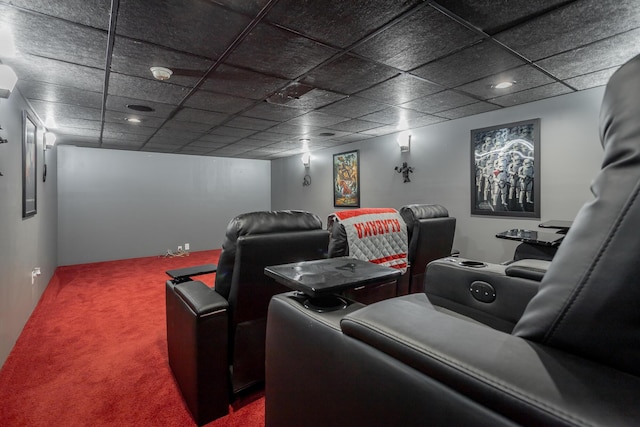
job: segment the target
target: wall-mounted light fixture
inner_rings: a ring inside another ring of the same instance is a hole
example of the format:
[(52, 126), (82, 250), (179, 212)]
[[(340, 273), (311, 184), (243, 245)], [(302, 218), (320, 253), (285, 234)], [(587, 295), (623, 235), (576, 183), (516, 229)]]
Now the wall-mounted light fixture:
[(52, 149), (54, 146), (57, 138), (55, 134), (49, 131), (46, 131), (44, 135), (44, 143), (45, 149)]
[(12, 68), (5, 64), (0, 64), (0, 98), (8, 98), (13, 90), (18, 79), (15, 73)]
[(305, 152), (304, 154), (303, 152), (301, 159), (303, 164), (305, 168), (309, 168), (310, 166), (311, 156), (310, 152)]
[(398, 135), (397, 142), (400, 148), (402, 154), (410, 151), (411, 134), (407, 131), (404, 131), (399, 134)]

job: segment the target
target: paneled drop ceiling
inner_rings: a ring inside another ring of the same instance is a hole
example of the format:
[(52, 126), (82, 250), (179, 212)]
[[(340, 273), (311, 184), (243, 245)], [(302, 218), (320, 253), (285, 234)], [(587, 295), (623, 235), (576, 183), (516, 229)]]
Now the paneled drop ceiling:
[[(301, 153), (305, 138), (311, 151), (397, 132), (399, 128), (411, 129), (603, 85), (617, 68), (640, 51), (640, 0), (215, 0), (0, 0), (0, 27), (12, 30), (17, 54), (0, 60), (13, 67), (19, 78), (18, 87), (42, 121), (55, 118), (58, 143), (101, 148), (260, 159), (273, 159)], [(170, 80), (156, 81), (149, 70), (153, 65), (173, 69)], [(509, 89), (494, 88), (501, 80), (515, 83)], [(136, 111), (131, 106), (146, 106), (152, 111)]]

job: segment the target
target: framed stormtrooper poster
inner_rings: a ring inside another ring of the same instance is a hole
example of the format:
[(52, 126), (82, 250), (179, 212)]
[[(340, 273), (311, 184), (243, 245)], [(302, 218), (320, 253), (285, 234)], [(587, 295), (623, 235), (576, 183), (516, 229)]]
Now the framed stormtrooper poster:
[(499, 216), (540, 218), (540, 119), (532, 119), (526, 121), (511, 123), (479, 129), (471, 130), (471, 214)]

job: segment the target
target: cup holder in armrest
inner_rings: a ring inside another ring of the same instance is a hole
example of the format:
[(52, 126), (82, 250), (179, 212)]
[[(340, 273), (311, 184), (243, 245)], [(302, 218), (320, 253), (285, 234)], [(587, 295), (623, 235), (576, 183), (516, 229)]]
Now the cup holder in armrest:
[(467, 267), (480, 268), (485, 267), (488, 265), (485, 263), (480, 261), (468, 260), (463, 260), (458, 263), (459, 265)]
[(334, 295), (326, 295), (328, 296), (310, 297), (304, 301), (303, 306), (306, 308), (319, 313), (341, 310), (348, 306), (348, 302), (344, 299), (338, 296)]

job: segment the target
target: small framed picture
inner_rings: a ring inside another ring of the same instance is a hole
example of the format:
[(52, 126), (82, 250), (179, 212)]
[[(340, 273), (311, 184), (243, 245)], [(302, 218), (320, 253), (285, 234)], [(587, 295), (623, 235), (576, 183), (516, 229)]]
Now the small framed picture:
[(333, 193), (334, 207), (360, 207), (359, 153), (358, 149), (353, 151), (346, 152), (333, 155)]

